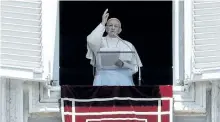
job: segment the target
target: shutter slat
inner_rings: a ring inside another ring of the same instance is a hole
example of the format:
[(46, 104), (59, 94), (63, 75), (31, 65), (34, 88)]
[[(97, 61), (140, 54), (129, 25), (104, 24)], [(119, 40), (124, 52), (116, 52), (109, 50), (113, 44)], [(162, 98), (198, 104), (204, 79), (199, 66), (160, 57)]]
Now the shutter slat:
[(3, 35), (2, 38), (2, 40), (14, 42), (23, 43), (38, 44), (42, 43), (41, 42), (41, 39), (39, 38), (34, 38), (22, 37), (16, 36), (12, 35), (14, 36), (7, 35)]
[(218, 8), (220, 6), (220, 2), (210, 2), (208, 3), (202, 3), (194, 4), (194, 9), (198, 9), (211, 8)]
[(39, 8), (32, 8), (22, 7), (16, 6), (6, 5), (2, 5), (2, 6), (1, 10), (2, 9), (5, 11), (9, 11), (14, 10), (12, 11), (20, 13), (35, 14), (40, 14), (41, 13), (41, 9)]
[(220, 49), (218, 50), (211, 50), (199, 51), (195, 51), (195, 53), (194, 53), (196, 57), (202, 57), (213, 56), (220, 55)]
[(21, 19), (18, 18), (6, 17), (1, 17), (1, 22), (4, 23), (10, 23), (22, 25), (37, 26), (41, 26), (41, 21), (39, 20), (35, 20), (25, 19), (21, 18), (23, 19), (19, 18)]
[(201, 15), (196, 15), (198, 16), (194, 15), (193, 19), (195, 20), (193, 21), (204, 21), (209, 20), (220, 19), (220, 13), (213, 13), (215, 14)]
[(37, 50), (32, 50), (18, 49), (15, 48), (11, 49), (13, 48), (2, 47), (1, 53), (13, 54), (20, 55), (26, 55), (33, 56), (33, 55), (37, 56), (41, 56), (41, 51)]
[(41, 37), (41, 33), (33, 32), (26, 32), (11, 30), (1, 30), (3, 36), (4, 35), (9, 35), (18, 36), (32, 38), (40, 38)]
[(34, 62), (23, 61), (15, 60), (11, 60), (3, 59), (5, 60), (1, 60), (1, 62), (4, 66), (5, 65), (18, 66), (16, 65), (27, 67), (34, 67), (38, 68), (42, 65), (38, 62), (34, 63)]
[(199, 39), (212, 38), (220, 38), (220, 32), (215, 32), (217, 33), (213, 32), (210, 32), (212, 33), (195, 33), (194, 36), (195, 39)]
[(220, 49), (218, 44), (209, 44), (207, 45), (196, 45), (195, 47), (195, 51), (201, 51), (214, 50), (219, 50)]
[(213, 3), (213, 1), (205, 0), (193, 0), (193, 3), (196, 4), (200, 4), (209, 3)]
[(9, 65), (5, 65), (1, 64), (0, 66), (4, 68), (17, 69), (31, 70), (33, 71), (33, 67), (29, 67), (21, 66), (16, 65), (16, 66)]
[(28, 25), (30, 26), (17, 24), (7, 23), (2, 23), (2, 28), (6, 29), (7, 30), (12, 30), (21, 31), (25, 31), (34, 32), (32, 31), (36, 32), (40, 32), (41, 31), (41, 27), (39, 26), (32, 26)]
[(1, 57), (2, 59), (6, 59), (11, 60), (9, 59), (14, 60), (26, 61), (35, 62), (40, 62), (41, 61), (41, 57), (37, 56), (33, 56), (21, 55), (9, 54), (5, 53), (1, 53)]
[(220, 13), (220, 8), (210, 8), (212, 9), (209, 8), (207, 9), (196, 9), (194, 10), (194, 14), (203, 15), (210, 14), (208, 15), (213, 14), (213, 12), (216, 13)]
[(196, 45), (200, 45), (211, 44), (220, 44), (220, 38), (212, 38), (208, 39), (195, 39), (194, 42)]
[(194, 67), (200, 69), (209, 68), (216, 67), (220, 67), (220, 62), (213, 62), (209, 63), (196, 63), (198, 64)]
[(220, 31), (220, 26), (212, 25), (214, 26), (204, 27), (194, 27), (194, 32), (197, 33), (211, 32), (213, 32)]
[(40, 1), (38, 2), (24, 1), (1, 1), (1, 4), (4, 5), (19, 6), (25, 7), (36, 8), (40, 8), (41, 10), (41, 2)]
[(33, 50), (41, 50), (41, 45), (37, 44), (32, 44), (18, 43), (12, 42), (2, 41), (1, 46), (4, 47), (16, 48), (20, 49)]
[(41, 19), (41, 15), (39, 14), (27, 14), (21, 13), (10, 11), (6, 11), (2, 10), (1, 14), (3, 14), (1, 16), (14, 18), (21, 19), (37, 20)]
[(207, 57), (197, 57), (195, 58), (195, 62), (200, 63), (207, 63), (216, 62), (220, 61), (220, 56), (209, 56)]
[(197, 22), (195, 21), (194, 23), (194, 27), (202, 27), (200, 26), (204, 27), (211, 26), (220, 25), (220, 19), (218, 20), (213, 20), (205, 21)]

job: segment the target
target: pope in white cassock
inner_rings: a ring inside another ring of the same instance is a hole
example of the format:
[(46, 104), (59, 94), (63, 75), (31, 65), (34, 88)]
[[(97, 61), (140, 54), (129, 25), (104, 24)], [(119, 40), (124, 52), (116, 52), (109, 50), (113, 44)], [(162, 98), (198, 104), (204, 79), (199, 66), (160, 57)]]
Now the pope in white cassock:
[[(96, 86), (134, 86), (133, 79), (132, 75), (138, 72), (139, 67), (143, 66), (135, 48), (130, 42), (123, 40), (121, 40), (118, 36), (118, 35), (122, 30), (120, 21), (116, 18), (112, 18), (108, 20), (109, 14), (110, 13), (107, 13), (108, 9), (106, 9), (102, 17), (102, 21), (87, 37), (87, 50), (86, 58), (90, 59), (91, 61), (90, 62), (93, 67), (96, 67), (96, 71), (94, 80), (93, 85)], [(125, 54), (120, 54), (120, 58), (116, 61), (114, 65), (119, 68), (109, 69), (103, 69), (99, 67), (96, 63), (96, 58), (98, 54), (99, 50), (106, 48), (111, 50), (112, 49), (118, 49), (118, 51), (126, 52), (127, 51), (132, 51), (135, 53)], [(103, 37), (103, 35), (105, 31), (107, 32), (107, 36)]]

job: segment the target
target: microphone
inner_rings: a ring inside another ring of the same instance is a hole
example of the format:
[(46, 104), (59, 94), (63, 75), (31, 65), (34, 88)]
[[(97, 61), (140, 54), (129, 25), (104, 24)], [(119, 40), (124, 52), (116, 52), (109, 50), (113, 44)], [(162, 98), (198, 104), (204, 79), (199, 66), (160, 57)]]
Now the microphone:
[(122, 39), (116, 34), (114, 33), (115, 36), (127, 46), (129, 46), (127, 47), (131, 50), (129, 51), (132, 51), (131, 47)]

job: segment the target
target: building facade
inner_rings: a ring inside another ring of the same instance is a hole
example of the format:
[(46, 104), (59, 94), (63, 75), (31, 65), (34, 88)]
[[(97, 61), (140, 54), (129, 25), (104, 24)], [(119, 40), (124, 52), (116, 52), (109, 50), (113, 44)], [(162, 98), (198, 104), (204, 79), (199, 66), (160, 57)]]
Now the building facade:
[[(58, 101), (60, 97), (59, 76), (59, 18), (58, 14), (59, 10), (59, 1), (37, 0), (33, 2), (29, 1), (18, 1), (1, 1), (1, 68), (0, 72), (1, 76), (0, 85), (0, 122), (35, 122), (39, 121), (44, 122), (61, 122), (61, 118), (60, 109)], [(219, 122), (220, 118), (220, 41), (220, 2), (214, 1), (201, 1), (197, 0), (189, 1), (190, 0), (181, 1), (175, 0), (173, 3), (173, 90), (174, 102), (173, 104), (174, 122)]]

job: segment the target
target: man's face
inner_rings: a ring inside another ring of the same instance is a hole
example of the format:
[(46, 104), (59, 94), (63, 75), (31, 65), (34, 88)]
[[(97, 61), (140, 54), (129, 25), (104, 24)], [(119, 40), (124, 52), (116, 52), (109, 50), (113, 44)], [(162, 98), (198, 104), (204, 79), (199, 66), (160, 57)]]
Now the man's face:
[(114, 34), (118, 35), (121, 31), (121, 26), (120, 22), (116, 19), (112, 19), (108, 21), (106, 27), (106, 32), (107, 32), (109, 36), (114, 36)]

